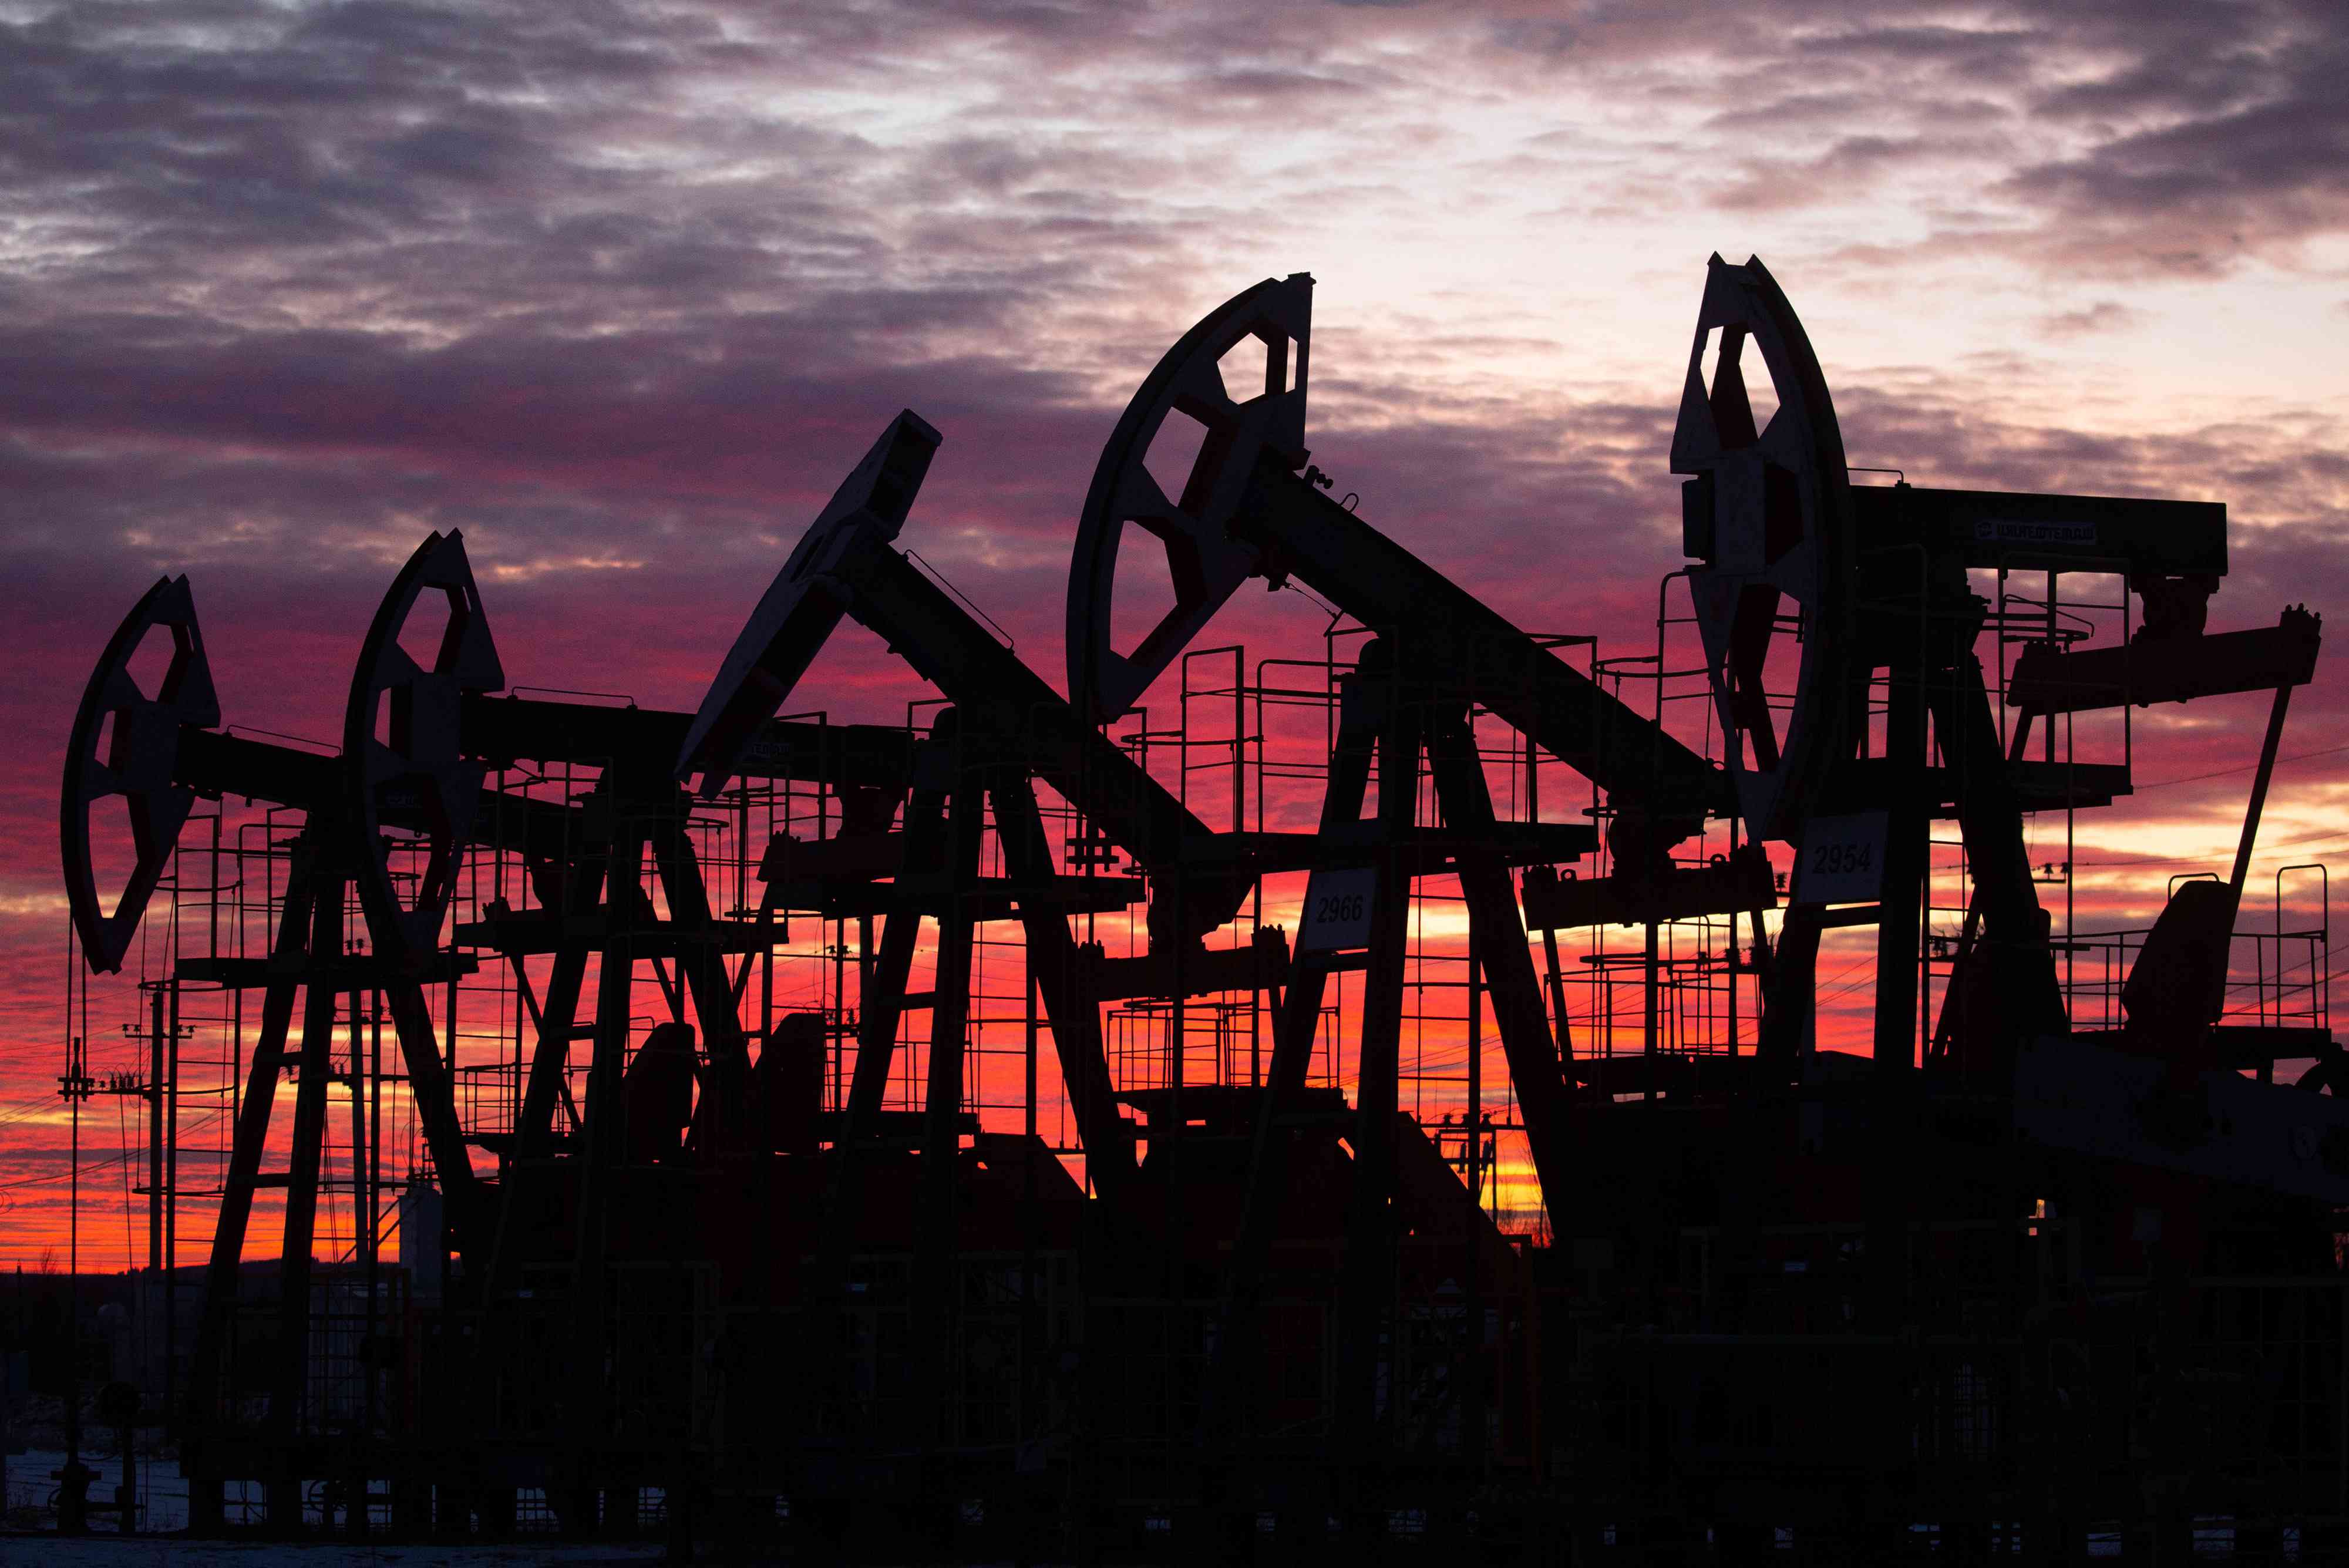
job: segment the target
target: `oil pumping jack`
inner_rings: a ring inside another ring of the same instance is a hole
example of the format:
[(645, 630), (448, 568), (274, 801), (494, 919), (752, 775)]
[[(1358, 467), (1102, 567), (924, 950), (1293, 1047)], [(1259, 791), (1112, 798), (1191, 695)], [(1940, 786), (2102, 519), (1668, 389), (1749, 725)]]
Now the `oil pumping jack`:
[[(2001, 1095), (2012, 1089), (2017, 1049), (2071, 1030), (2023, 836), (2026, 813), (2106, 805), (2130, 790), (2127, 764), (2056, 761), (2053, 723), (2057, 715), (2263, 689), (2277, 694), (2232, 885), (2173, 901), (2136, 968), (2151, 974), (2188, 925), (2198, 950), (2220, 954), (2187, 1012), (2197, 1030), (2214, 1021), (2232, 923), (2290, 689), (2312, 678), (2317, 618), (2288, 609), (2275, 627), (2205, 636), (2208, 601), (2228, 568), (2222, 503), (1961, 490), (1852, 483), (1833, 405), (1807, 334), (1758, 257), (1738, 265), (1712, 257), (1671, 446), (1671, 468), (1682, 475), (1685, 568), (1739, 812), (1752, 836), (1792, 846), (1795, 862), (1757, 1051), (1780, 1076), (1799, 1073), (1816, 1038), (1816, 960), (1824, 929), (1875, 925), (1873, 1063), (1878, 1077), (1897, 1083), (1921, 1062)], [(2045, 572), (2044, 623), (2018, 660), (2005, 698), (2015, 717), (2003, 745), (1977, 645), (1993, 613), (1968, 572)], [(1926, 1018), (1920, 986), (1931, 961), (1921, 935), (1932, 820), (1957, 819), (1970, 892), (1938, 1019)], [(2063, 572), (2112, 573), (2137, 597), (2143, 615), (2127, 646), (2077, 653), (2055, 605)], [(1744, 359), (1757, 350), (1777, 406), (1758, 427)], [(2048, 753), (2027, 756), (2036, 721)]]
[[(1608, 791), (1613, 894), (1642, 908), (1687, 904), (1690, 879), (1744, 890), (1748, 909), (1769, 897), (1766, 867), (1701, 869), (1676, 868), (1670, 851), (1735, 805), (1728, 775), (1329, 495), (1305, 442), (1312, 277), (1299, 274), (1255, 285), (1201, 319), (1162, 358), (1123, 412), (1096, 466), (1075, 545), (1067, 602), (1068, 681), (1079, 709), (1098, 724), (1120, 719), (1247, 579), (1300, 583), (1374, 634), (1340, 687), (1339, 722), (1318, 837), (1322, 888), (1361, 888), (1371, 913), (1364, 929), (1326, 945), (1301, 932), (1263, 1096), (1211, 1385), (1227, 1398), (1247, 1382), (1242, 1368), (1284, 1186), (1289, 1140), (1329, 978), (1345, 967), (1364, 969), (1340, 1397), (1352, 1431), (1369, 1433), (1379, 1283), (1392, 1272), (1393, 1158), (1407, 920), (1413, 880), (1444, 871), (1457, 875), (1537, 1176), (1548, 1195), (1572, 1189), (1571, 1085), (1527, 946), (1511, 870), (1581, 857), (1598, 846), (1585, 825), (1498, 822), (1470, 724), (1475, 708), (1485, 709)], [(1163, 548), (1174, 602), (1128, 652), (1115, 647), (1113, 607), (1122, 547), (1142, 534)], [(1178, 493), (1169, 493), (1146, 462), (1157, 441), (1184, 421), (1205, 428)], [(1433, 777), (1442, 826), (1423, 829), (1413, 821), (1423, 755)], [(1379, 811), (1361, 815), (1375, 762)]]
[[(549, 1495), (567, 1516), (595, 1518), (604, 1434), (624, 1449), (671, 1416), (627, 1407), (616, 1393), (612, 1368), (629, 1353), (614, 1322), (615, 1258), (681, 1244), (690, 1229), (661, 1217), (692, 1168), (743, 1182), (743, 1158), (807, 1150), (821, 1125), (823, 1020), (801, 1013), (777, 1020), (763, 989), (754, 1028), (741, 1015), (753, 977), (771, 984), (771, 954), (782, 935), (776, 882), (756, 907), (719, 911), (695, 835), (695, 803), (667, 775), (692, 716), (636, 705), (504, 695), (494, 655), (420, 665), (402, 649), (409, 621), (440, 597), (459, 611), (479, 597), (460, 536), (433, 535), (420, 545), (387, 592), (357, 662), (347, 710), (342, 796), (364, 831), (357, 884), (378, 945), (412, 963), (436, 963), (440, 943), (503, 959), (533, 1036), (510, 1128), (475, 1137), (499, 1155), (502, 1200), (483, 1236), (475, 1289), (482, 1314), (469, 1380), (485, 1433), (504, 1431), (498, 1412), (527, 1405), (500, 1392), (530, 1380), (518, 1357), (536, 1319), (555, 1313), (581, 1366), (601, 1373), (562, 1380), (552, 1429), (571, 1433), (572, 1473)], [(885, 820), (906, 794), (916, 761), (905, 732), (887, 727), (770, 719), (743, 733), (735, 772), (751, 780), (814, 783), (841, 805), (844, 821)], [(584, 770), (593, 780), (560, 818), (561, 834), (524, 842), (469, 828), (464, 808), (489, 771), (520, 767), (543, 779)], [(447, 899), (469, 847), (516, 855), (532, 897), (525, 908), (502, 896), (476, 900), (477, 918), (450, 929)], [(649, 971), (662, 1015), (632, 1052), (637, 997)], [(586, 1045), (582, 1094), (572, 1094), (575, 1045)], [(387, 820), (389, 802), (412, 802), (406, 825)]]
[[(712, 798), (740, 768), (744, 739), (784, 703), (825, 641), (847, 619), (874, 632), (951, 702), (919, 748), (900, 832), (886, 833), (887, 816), (820, 844), (780, 841), (770, 849), (771, 874), (795, 887), (794, 900), (816, 897), (827, 871), (887, 875), (881, 940), (863, 986), (854, 1069), (841, 1114), (807, 1295), (820, 1305), (841, 1301), (862, 1154), (874, 1146), (923, 920), (935, 922), (937, 937), (922, 1124), (915, 1296), (930, 1346), (948, 1343), (948, 1268), (964, 1090), (972, 946), (978, 921), (1016, 912), (1025, 940), (1028, 973), (1043, 1004), (1089, 1182), (1112, 1201), (1132, 1189), (1137, 1171), (1133, 1127), (1123, 1116), (1102, 1039), (1101, 1003), (1278, 988), (1288, 956), (1284, 933), (1268, 927), (1242, 947), (1209, 950), (1203, 940), (1232, 920), (1262, 866), (1292, 864), (1311, 852), (1308, 835), (1217, 835), (1125, 753), (1084, 721), (994, 632), (895, 545), (942, 437), (910, 410), (891, 422), (797, 545), (732, 646), (676, 754), (674, 775)], [(1147, 886), (1146, 954), (1117, 960), (1071, 935), (1071, 917), (1127, 909)], [(1040, 781), (1081, 815), (1081, 875), (1061, 874), (1034, 790)], [(1006, 875), (979, 876), (983, 829), (991, 815)], [(1125, 855), (1141, 877), (1105, 875), (1101, 848)]]
[[(302, 1423), (311, 1265), (331, 1083), (357, 1080), (357, 1065), (338, 1073), (331, 1054), (335, 1033), (346, 1026), (357, 1055), (363, 995), (382, 996), (401, 1050), (418, 1123), (444, 1197), (447, 1233), (430, 1242), (479, 1261), (493, 1206), (494, 1186), (473, 1173), (447, 1065), (434, 1037), (424, 986), (451, 978), (453, 954), (405, 961), (383, 946), (366, 952), (345, 940), (352, 888), (363, 879), (362, 853), (336, 758), (225, 732), (191, 588), (185, 576), (160, 579), (131, 608), (99, 657), (77, 712), (65, 759), (61, 848), (71, 919), (88, 968), (98, 974), (120, 971), (149, 902), (170, 869), (195, 801), (235, 796), (303, 813), (302, 826), (283, 845), (287, 881), (266, 956), (179, 955), (170, 981), (262, 992), (259, 1023), (237, 1108), (189, 1385), (194, 1510), (218, 1522), (218, 1474), (206, 1475), (201, 1448), (225, 1406), (240, 1268), (257, 1191), (284, 1190), (275, 1353), (262, 1381), (269, 1392), (264, 1426), (284, 1449)], [(561, 808), (478, 788), (431, 806), (394, 784), (367, 804), (378, 824), (420, 833), (439, 813), (444, 838), (483, 834), (536, 846), (567, 831)], [(457, 605), (438, 658), (454, 679), (496, 678), (476, 597)], [(117, 799), (128, 817), (134, 860), (109, 907), (96, 865), (107, 831), (92, 815)], [(295, 1084), (286, 1170), (264, 1171), (280, 1081), (290, 1072)], [(171, 657), (152, 695), (132, 675), (132, 658), (150, 636), (171, 640)], [(300, 1503), (273, 1477), (269, 1504), (274, 1517)], [(364, 1151), (368, 1132), (354, 1091), (353, 1148)]]

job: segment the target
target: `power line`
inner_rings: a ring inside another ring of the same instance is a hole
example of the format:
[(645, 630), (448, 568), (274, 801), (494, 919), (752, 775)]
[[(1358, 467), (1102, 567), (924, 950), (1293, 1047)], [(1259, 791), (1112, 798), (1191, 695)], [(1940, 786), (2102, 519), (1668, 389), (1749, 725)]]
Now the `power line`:
[[(2133, 792), (2139, 792), (2255, 771), (2259, 764), (2250, 763), (2176, 778), (2132, 785)], [(2276, 765), (2324, 757), (2349, 752), (2349, 744), (2337, 746), (2276, 759)]]
[[(6, 1181), (0, 1181), (0, 1190), (12, 1190), (37, 1185), (58, 1182), (65, 1179), (64, 1173), (57, 1173), (25, 1177)], [(119, 1155), (93, 1161), (85, 1161), (82, 1168), (86, 1172), (104, 1171), (126, 1158)]]

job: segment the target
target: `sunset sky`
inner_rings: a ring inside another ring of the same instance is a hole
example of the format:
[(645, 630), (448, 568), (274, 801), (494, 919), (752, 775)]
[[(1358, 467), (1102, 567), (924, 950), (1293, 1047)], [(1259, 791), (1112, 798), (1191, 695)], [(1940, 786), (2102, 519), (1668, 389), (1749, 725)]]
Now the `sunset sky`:
[[(1055, 687), (1073, 524), (1096, 456), (1125, 400), (1164, 348), (1204, 310), (1266, 275), (1314, 273), (1313, 456), (1377, 524), (1528, 628), (1598, 634), (1621, 652), (1651, 639), (1656, 579), (1681, 563), (1667, 445), (1708, 254), (1763, 256), (1802, 314), (1834, 391), (1850, 460), (1932, 484), (2208, 498), (2230, 504), (2233, 571), (2212, 607), (2213, 629), (2270, 623), (2285, 602), (2349, 612), (2349, 29), (2328, 4), (1299, 5), (419, 5), (0, 1), (0, 610), (10, 631), (0, 793), (0, 1264), (35, 1261), (55, 1217), (67, 936), (54, 827), (63, 740), (90, 665), (128, 606), (161, 573), (191, 575), (228, 721), (301, 736), (333, 736), (359, 638), (389, 576), (429, 529), (463, 529), (511, 680), (689, 708), (790, 545), (892, 414), (911, 406), (946, 436), (904, 538), (994, 617)], [(2172, 872), (2225, 868), (2265, 701), (2239, 697), (2138, 723), (2137, 799), (2080, 830), (2080, 895), (2142, 925)], [(2294, 709), (2260, 869), (2348, 847), (2349, 701), (2331, 650)], [(900, 718), (915, 683), (870, 643), (828, 659), (820, 702), (839, 717)], [(1249, 594), (1230, 626), (1268, 652), (1299, 607)]]

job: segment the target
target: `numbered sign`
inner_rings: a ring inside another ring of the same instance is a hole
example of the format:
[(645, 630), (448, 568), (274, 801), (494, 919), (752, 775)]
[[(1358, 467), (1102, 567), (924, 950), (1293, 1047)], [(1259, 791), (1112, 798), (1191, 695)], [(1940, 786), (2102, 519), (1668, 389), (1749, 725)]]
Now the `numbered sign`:
[(1814, 816), (1806, 827), (1795, 875), (1792, 902), (1804, 905), (1869, 902), (1880, 898), (1889, 814), (1876, 811), (1846, 815)]
[(1371, 867), (1337, 870), (1317, 870), (1310, 875), (1300, 922), (1298, 950), (1322, 951), (1365, 948), (1369, 943), (1372, 911), (1377, 891), (1377, 872)]

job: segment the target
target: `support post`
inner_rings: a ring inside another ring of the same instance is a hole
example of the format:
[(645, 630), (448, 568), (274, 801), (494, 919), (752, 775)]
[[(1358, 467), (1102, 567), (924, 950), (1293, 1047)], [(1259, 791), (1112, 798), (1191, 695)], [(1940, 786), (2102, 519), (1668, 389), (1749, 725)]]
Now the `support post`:
[[(1568, 1197), (1569, 1099), (1506, 861), (1498, 854), (1469, 846), (1492, 842), (1498, 824), (1465, 711), (1444, 715), (1432, 730), (1431, 764), (1444, 823), (1464, 841), (1454, 857), (1470, 920), (1471, 954), (1482, 969), (1545, 1199), (1554, 1205)], [(1557, 1000), (1563, 1017), (1562, 987)]]
[(1872, 1044), (1875, 1066), (1879, 1080), (1898, 1081), (1913, 1066), (1916, 1037), (1920, 899), (1928, 858), (1926, 842), (1931, 819), (1927, 787), (1925, 669), (1917, 664), (1894, 664), (1889, 682), (1886, 762), (1889, 766), (1890, 795), (1878, 906)]
[(949, 846), (934, 978), (916, 1234), (914, 1324), (917, 1356), (929, 1364), (926, 1385), (937, 1397), (928, 1415), (928, 1429), (910, 1435), (946, 1447), (957, 1441), (956, 1369), (957, 1366), (960, 1127), (975, 928), (971, 894), (979, 859), (983, 794), (978, 784), (958, 782), (952, 796), (948, 825)]
[[(1113, 1195), (1134, 1172), (1133, 1140), (1118, 1110), (1100, 1023), (1099, 1006), (1081, 983), (1066, 918), (1048, 902), (1022, 898), (1019, 911), (1030, 972), (1049, 1021), (1072, 1118), (1085, 1151), (1087, 1171), (1101, 1192)], [(999, 775), (988, 784), (988, 793), (1009, 873), (1016, 881), (1045, 886), (1054, 874), (1050, 847), (1030, 784), (1019, 775)]]
[(1379, 733), (1379, 819), (1383, 843), (1369, 940), (1358, 1055), (1352, 1186), (1344, 1265), (1341, 1273), (1339, 1430), (1348, 1434), (1365, 1477), (1383, 1454), (1394, 1407), (1392, 1298), (1395, 1282), (1394, 1149), (1401, 1031), (1413, 857), (1403, 845), (1415, 823), (1423, 719), (1422, 708), (1404, 700), (1398, 682), (1389, 688), (1385, 722)]

